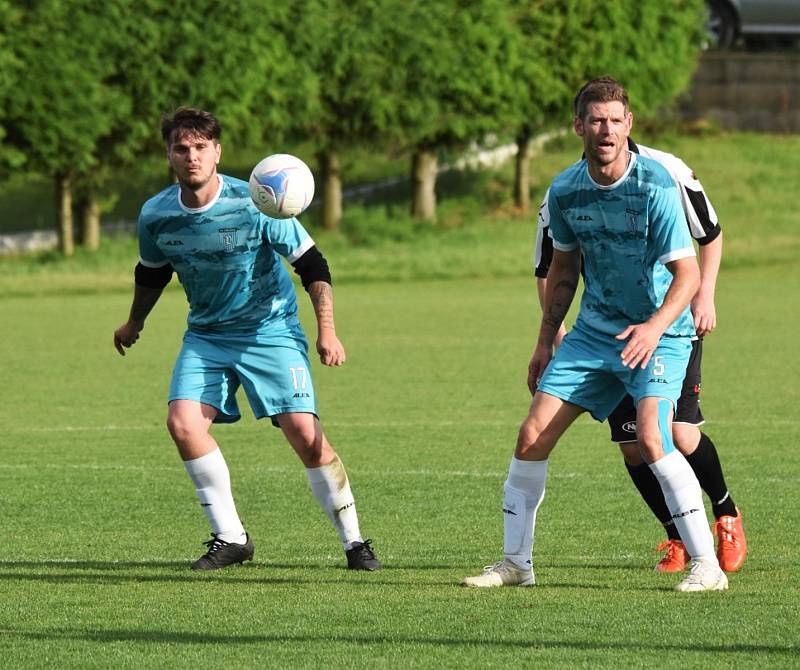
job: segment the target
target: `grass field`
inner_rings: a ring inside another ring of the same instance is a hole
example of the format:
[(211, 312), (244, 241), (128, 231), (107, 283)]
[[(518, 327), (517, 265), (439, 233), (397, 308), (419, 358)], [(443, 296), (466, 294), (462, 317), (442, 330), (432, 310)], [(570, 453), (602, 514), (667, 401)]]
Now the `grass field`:
[(387, 567), (374, 575), (346, 572), (337, 539), (310, 494), (303, 470), (276, 430), (247, 416), (238, 424), (215, 431), (229, 462), (240, 512), (257, 545), (254, 563), (213, 574), (195, 574), (186, 569), (209, 530), (163, 424), (168, 375), (183, 328), (186, 301), (178, 291), (166, 292), (136, 347), (123, 360), (112, 350), (110, 333), (128, 314), (129, 292), (21, 291), (0, 299), (0, 357), (4, 379), (0, 396), (0, 507), (4, 514), (4, 549), (0, 564), (0, 657), (7, 668), (375, 667), (698, 668), (786, 668), (800, 665), (797, 562), (794, 540), (800, 470), (796, 331), (800, 285), (797, 263), (732, 267), (722, 272), (718, 292), (719, 328), (706, 342), (703, 408), (748, 532), (750, 556), (728, 592), (696, 595), (672, 593), (675, 577), (652, 573), (661, 532), (634, 491), (603, 425), (581, 418), (552, 456), (547, 497), (539, 514), (535, 555), (537, 588), (471, 591), (457, 587), (460, 578), (502, 557), (501, 493), (516, 430), (529, 401), (524, 374), (538, 319), (531, 279), (519, 276), (438, 281), (347, 283), (336, 288), (338, 325), (350, 359), (343, 369), (315, 369), (323, 424), (349, 470), (364, 530)]

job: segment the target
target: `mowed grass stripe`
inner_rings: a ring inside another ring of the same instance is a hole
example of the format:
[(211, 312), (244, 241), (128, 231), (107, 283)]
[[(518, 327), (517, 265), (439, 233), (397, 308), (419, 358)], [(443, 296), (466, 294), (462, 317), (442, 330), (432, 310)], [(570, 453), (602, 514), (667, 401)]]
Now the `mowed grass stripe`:
[(243, 401), (241, 423), (214, 429), (229, 462), (240, 512), (257, 545), (255, 565), (211, 575), (193, 575), (185, 566), (201, 552), (208, 529), (164, 427), (167, 378), (182, 335), (186, 306), (179, 292), (165, 294), (136, 347), (123, 360), (113, 351), (109, 335), (127, 312), (129, 296), (117, 294), (4, 299), (0, 335), (4, 380), (0, 419), (0, 488), (6, 554), (0, 564), (0, 652), (18, 668), (198, 667), (212, 658), (241, 667), (513, 667), (655, 667), (666, 659), (687, 668), (789, 668), (797, 657), (798, 599), (794, 535), (798, 456), (797, 391), (792, 371), (799, 283), (797, 273), (767, 266), (724, 271), (718, 292), (719, 330), (706, 340), (703, 400), (707, 431), (717, 442), (733, 495), (743, 511), (752, 551), (743, 571), (731, 577), (730, 592), (696, 597), (671, 592), (676, 577), (652, 573), (661, 532), (630, 484), (606, 427), (582, 418), (553, 453), (547, 495), (539, 514), (535, 555), (537, 588), (483, 592), (458, 588), (458, 579), (501, 557), (502, 550), (501, 487), (519, 423), (530, 403), (524, 377), (539, 317), (530, 278), (337, 286), (337, 324), (350, 358), (341, 370), (314, 368), (323, 422), (350, 472), (364, 530), (388, 566), (373, 576), (346, 572), (335, 535), (310, 495), (302, 468), (275, 429), (253, 419)]

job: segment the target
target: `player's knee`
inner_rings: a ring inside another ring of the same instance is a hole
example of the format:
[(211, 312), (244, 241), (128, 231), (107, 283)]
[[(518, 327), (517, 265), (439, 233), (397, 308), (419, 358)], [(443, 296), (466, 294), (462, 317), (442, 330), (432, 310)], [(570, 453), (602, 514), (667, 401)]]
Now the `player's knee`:
[(186, 417), (176, 412), (170, 412), (167, 418), (167, 428), (173, 440), (179, 445), (186, 444), (199, 434), (197, 427)]
[(677, 424), (673, 423), (672, 431), (673, 439), (676, 448), (686, 456), (694, 452), (698, 445), (701, 437), (701, 432), (697, 426), (688, 424)]
[(547, 430), (542, 428), (533, 420), (527, 419), (522, 425), (519, 430), (515, 452), (516, 457), (520, 458), (536, 460), (542, 460), (546, 458), (555, 446), (556, 439)]
[(643, 425), (637, 428), (638, 447), (641, 457), (648, 462), (652, 462), (661, 457), (663, 448), (661, 435), (658, 429), (658, 425), (650, 426)]
[(308, 430), (302, 430), (297, 432), (294, 436), (293, 442), (297, 449), (305, 453), (313, 454), (320, 453), (322, 449), (323, 442), (321, 434)]
[(319, 467), (328, 463), (336, 458), (336, 453), (325, 438), (318, 425), (306, 426), (294, 426), (286, 429), (286, 435), (291, 445), (300, 459), (306, 467)]

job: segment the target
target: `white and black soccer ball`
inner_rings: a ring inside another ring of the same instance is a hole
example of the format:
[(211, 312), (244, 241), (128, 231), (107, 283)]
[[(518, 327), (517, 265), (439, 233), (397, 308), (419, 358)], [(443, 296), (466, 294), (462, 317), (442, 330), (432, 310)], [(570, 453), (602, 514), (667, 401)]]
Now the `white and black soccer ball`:
[(257, 208), (269, 217), (282, 219), (300, 215), (310, 204), (314, 195), (315, 185), (313, 176), (309, 168), (301, 159), (289, 154), (273, 154), (260, 161), (252, 171), (249, 181), (249, 189), (251, 197)]

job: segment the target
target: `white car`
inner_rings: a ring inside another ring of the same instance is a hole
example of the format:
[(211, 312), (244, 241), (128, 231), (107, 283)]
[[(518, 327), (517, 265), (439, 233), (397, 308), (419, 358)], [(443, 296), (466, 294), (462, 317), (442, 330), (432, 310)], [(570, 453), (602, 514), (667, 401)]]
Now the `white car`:
[(708, 15), (706, 27), (713, 47), (728, 48), (734, 45), (741, 36), (747, 44), (762, 46), (770, 42), (787, 42), (800, 36), (800, 0), (706, 0)]

